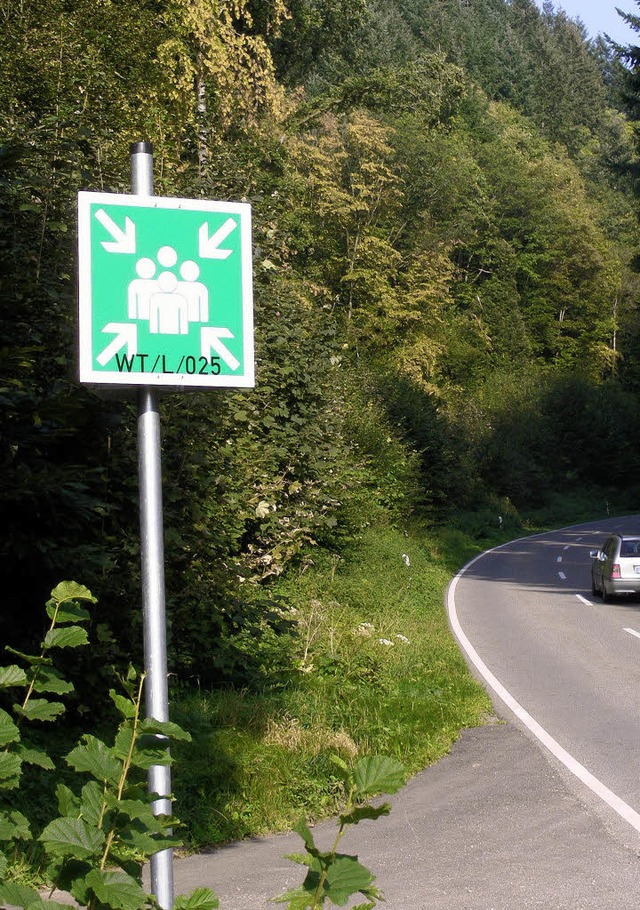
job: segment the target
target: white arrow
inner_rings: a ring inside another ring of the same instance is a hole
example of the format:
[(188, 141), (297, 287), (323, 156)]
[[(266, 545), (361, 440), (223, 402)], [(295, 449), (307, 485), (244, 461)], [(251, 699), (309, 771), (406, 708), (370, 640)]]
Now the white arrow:
[(137, 353), (137, 325), (126, 323), (109, 323), (102, 330), (102, 332), (116, 333), (116, 336), (96, 359), (101, 366), (105, 366), (112, 357), (122, 348), (127, 345), (127, 357), (134, 357)]
[(225, 259), (234, 251), (229, 249), (219, 249), (220, 245), (238, 225), (233, 218), (228, 218), (220, 228), (209, 238), (209, 226), (206, 221), (199, 229), (199, 255), (201, 259), (207, 258), (212, 259)]
[(232, 370), (236, 370), (240, 364), (236, 358), (220, 340), (222, 338), (228, 338), (233, 339), (234, 335), (227, 328), (202, 327), (201, 332), (201, 353), (203, 357), (208, 358), (211, 350), (214, 350), (217, 354)]
[(95, 216), (109, 233), (113, 237), (113, 241), (103, 241), (102, 245), (108, 252), (121, 253), (136, 253), (136, 242), (135, 225), (127, 215), (125, 218), (125, 230), (123, 231), (102, 208), (95, 212)]

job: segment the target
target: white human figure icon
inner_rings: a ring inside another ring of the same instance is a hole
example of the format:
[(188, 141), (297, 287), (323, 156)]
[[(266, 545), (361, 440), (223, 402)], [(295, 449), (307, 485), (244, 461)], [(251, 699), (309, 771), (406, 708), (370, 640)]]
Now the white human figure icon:
[(193, 260), (185, 260), (180, 267), (180, 273), (183, 280), (180, 284), (180, 293), (184, 295), (188, 304), (188, 316), (189, 322), (209, 322), (209, 307), (208, 290), (206, 286), (197, 280), (200, 273), (199, 267)]
[(154, 278), (156, 266), (152, 259), (144, 257), (138, 260), (136, 264), (136, 271), (138, 278), (133, 280), (128, 287), (128, 319), (150, 319), (150, 302), (151, 296), (158, 291), (158, 283)]
[(178, 291), (178, 280), (172, 272), (165, 271), (160, 274), (157, 281), (158, 289), (150, 298), (150, 320), (149, 329), (150, 333), (169, 334), (188, 334), (188, 307), (186, 297)]

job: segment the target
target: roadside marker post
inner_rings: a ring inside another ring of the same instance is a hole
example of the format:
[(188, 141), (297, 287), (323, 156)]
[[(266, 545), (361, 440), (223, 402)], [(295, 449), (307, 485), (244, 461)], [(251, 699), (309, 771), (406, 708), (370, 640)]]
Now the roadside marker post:
[[(80, 382), (117, 388), (138, 387), (138, 456), (141, 562), (141, 586), (144, 632), (145, 706), (147, 716), (160, 721), (169, 721), (160, 421), (158, 388), (253, 387), (254, 381), (251, 245), (251, 214), (249, 204), (154, 197), (153, 150), (150, 143), (142, 142), (131, 145), (131, 195), (78, 193)], [(172, 910), (174, 901), (173, 852), (171, 847), (151, 856), (151, 889), (163, 910)], [(155, 815), (171, 815), (171, 776), (169, 766), (155, 765), (148, 772), (149, 792), (158, 795), (152, 806)]]

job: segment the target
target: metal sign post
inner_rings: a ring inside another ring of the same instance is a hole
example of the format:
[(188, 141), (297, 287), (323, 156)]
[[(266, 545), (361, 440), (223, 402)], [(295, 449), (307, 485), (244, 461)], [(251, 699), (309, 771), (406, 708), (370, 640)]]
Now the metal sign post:
[[(138, 395), (138, 463), (140, 498), (141, 556), (142, 600), (144, 624), (145, 684), (146, 716), (161, 721), (169, 721), (168, 699), (165, 600), (160, 421), (157, 391), (150, 387), (140, 389)], [(169, 848), (152, 855), (150, 862), (151, 870), (151, 888), (162, 908), (172, 910), (174, 897), (173, 868), (173, 850)], [(139, 143), (131, 147), (131, 172), (133, 193), (145, 196), (153, 196), (153, 169), (152, 146), (148, 143)], [(154, 815), (171, 815), (171, 775), (169, 766), (157, 765), (150, 768), (148, 774), (149, 791), (161, 797), (153, 803)]]
[[(138, 462), (140, 498), (142, 601), (144, 622), (146, 716), (163, 722), (169, 720), (168, 699), (160, 426), (157, 385), (178, 388), (253, 387), (254, 378), (251, 222), (251, 207), (245, 203), (158, 197), (154, 195), (152, 145), (144, 142), (131, 145), (131, 195), (84, 192), (78, 193), (79, 323), (80, 382), (117, 388), (138, 387)], [(167, 848), (151, 857), (151, 888), (163, 910), (173, 910), (173, 851)], [(148, 773), (149, 790), (158, 796), (153, 805), (154, 814), (171, 815), (171, 778), (169, 766), (153, 766)]]

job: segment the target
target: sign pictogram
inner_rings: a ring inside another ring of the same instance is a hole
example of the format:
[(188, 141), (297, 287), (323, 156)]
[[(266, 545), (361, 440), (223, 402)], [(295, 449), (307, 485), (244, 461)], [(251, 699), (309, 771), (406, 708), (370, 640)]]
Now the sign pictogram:
[(79, 249), (80, 380), (85, 383), (115, 385), (156, 385), (206, 387), (249, 387), (254, 385), (251, 226), (251, 210), (248, 204), (162, 197), (84, 192), (78, 195)]

